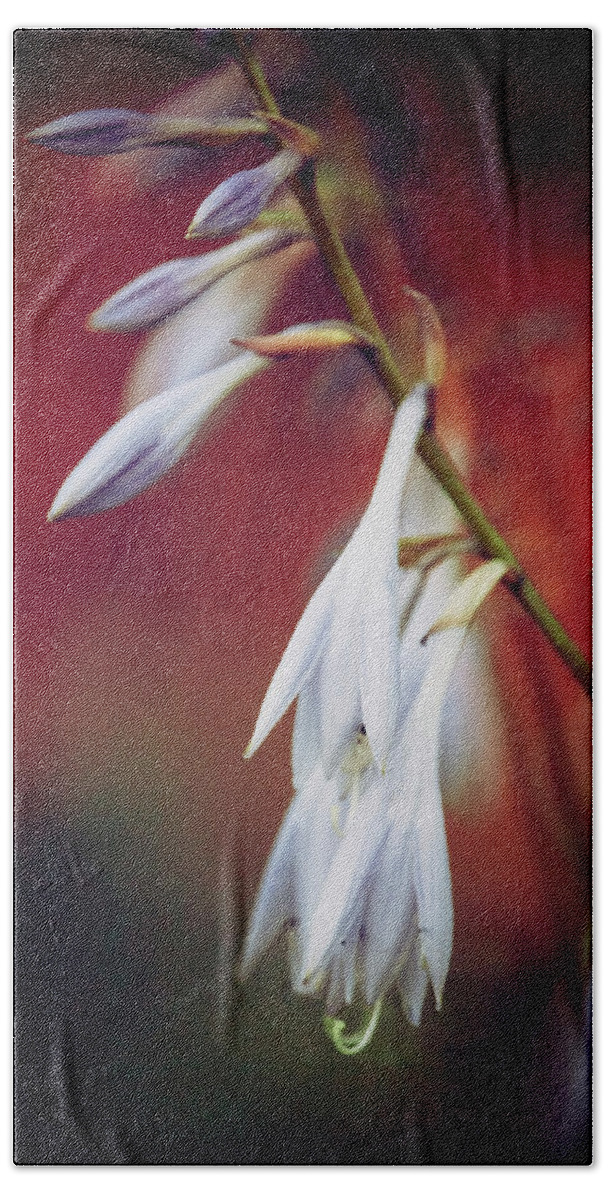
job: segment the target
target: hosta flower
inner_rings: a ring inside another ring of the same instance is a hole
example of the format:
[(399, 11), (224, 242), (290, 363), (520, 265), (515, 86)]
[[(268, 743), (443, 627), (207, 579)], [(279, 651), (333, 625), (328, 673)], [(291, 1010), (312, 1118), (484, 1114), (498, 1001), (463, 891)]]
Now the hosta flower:
[[(241, 967), (245, 977), (272, 943), (284, 933), (288, 936), (292, 985), (297, 992), (323, 997), (330, 1016), (358, 998), (374, 1006), (390, 988), (397, 987), (408, 1019), (418, 1025), (429, 980), (439, 1009), (451, 956), (453, 921), (450, 874), (439, 781), (439, 737), (444, 697), (472, 615), (506, 568), (501, 562), (481, 566), (458, 587), (432, 637), (420, 644), (418, 619), (405, 631), (400, 662), (401, 696), (398, 726), (384, 773), (377, 767), (364, 726), (353, 735), (337, 767), (328, 778), (319, 760), (297, 789), (267, 864), (249, 926)], [(426, 613), (435, 586), (431, 575), (421, 610)]]
[(224, 181), (209, 194), (198, 208), (185, 236), (213, 238), (225, 236), (244, 228), (257, 217), (280, 186), (297, 171), (303, 160), (303, 155), (289, 149), (284, 149), (268, 161), (258, 167), (236, 173)]
[(347, 740), (358, 726), (364, 724), (372, 753), (380, 769), (384, 766), (393, 738), (398, 712), (399, 682), (398, 654), (400, 612), (397, 543), (403, 486), (414, 455), (417, 437), (425, 414), (426, 390), (419, 385), (398, 408), (379, 475), (368, 508), (348, 544), (311, 599), (292, 636), (266, 694), (246, 756), (252, 755), (303, 688), (309, 683), (304, 720), (314, 722), (319, 732), (322, 765), (330, 775), (340, 760)]
[(288, 230), (271, 228), (252, 233), (219, 249), (200, 256), (174, 260), (163, 263), (135, 279), (106, 300), (88, 319), (88, 326), (94, 330), (129, 332), (147, 329), (177, 311), (231, 271), (247, 263), (288, 246), (299, 236)]
[(249, 353), (244, 353), (222, 366), (182, 385), (168, 390), (140, 404), (110, 428), (92, 447), (67, 478), (57, 494), (48, 515), (50, 521), (71, 516), (85, 516), (118, 506), (151, 486), (182, 457), (204, 424), (220, 403), (242, 383), (269, 365), (268, 361)]

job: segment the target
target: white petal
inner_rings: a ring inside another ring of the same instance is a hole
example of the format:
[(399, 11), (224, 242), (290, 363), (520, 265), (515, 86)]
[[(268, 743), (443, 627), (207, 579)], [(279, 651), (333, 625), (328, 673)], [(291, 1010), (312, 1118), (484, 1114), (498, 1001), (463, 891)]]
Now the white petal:
[(346, 992), (344, 976), (344, 966), (342, 957), (338, 956), (332, 961), (327, 986), (327, 992), (325, 1005), (326, 1013), (331, 1016), (335, 1016), (346, 1002), (345, 997)]
[(411, 709), (404, 730), (404, 792), (401, 802), (396, 804), (394, 815), (396, 829), (405, 822), (409, 828), (413, 808), (414, 822), (412, 831), (414, 875), (420, 927), (423, 964), (427, 964), (439, 1008), (451, 955), (453, 931), (453, 914), (450, 871), (438, 772), (438, 747), (441, 706), (465, 631), (457, 629), (437, 636), (428, 670), (418, 697)]
[(287, 246), (295, 239), (293, 233), (277, 229), (268, 229), (252, 233), (219, 249), (200, 256), (178, 259), (163, 263), (133, 280), (110, 297), (89, 317), (88, 324), (91, 329), (129, 332), (146, 329), (171, 315), (232, 270), (264, 255)]
[(235, 387), (268, 365), (253, 355), (243, 354), (225, 366), (153, 398), (134, 409), (109, 429), (93, 446), (70, 474), (59, 491), (48, 514), (49, 521), (69, 516), (84, 516), (118, 506), (146, 489), (171, 468), (184, 453), (209, 415)]
[(406, 578), (400, 582), (399, 598), (402, 622), (406, 618), (399, 654), (399, 701), (398, 712), (399, 722), (403, 723), (410, 707), (419, 694), (430, 663), (433, 650), (432, 640), (423, 643), (422, 639), (442, 608), (449, 593), (453, 579), (454, 566), (450, 563), (443, 563), (430, 571), (426, 577), (417, 571), (409, 571), (405, 573)]
[(402, 497), (400, 520), (400, 534), (404, 537), (440, 535), (452, 531), (460, 525), (460, 516), (453, 503), (430, 471), (416, 454), (411, 462)]
[(339, 843), (318, 901), (311, 924), (310, 935), (304, 951), (303, 978), (311, 977), (324, 966), (331, 954), (349, 934), (354, 910), (363, 902), (362, 890), (373, 867), (382, 841), (386, 834), (383, 797), (377, 782), (366, 789), (365, 794), (351, 810), (344, 834)]
[(373, 540), (377, 536), (385, 542), (393, 539), (396, 535), (401, 505), (401, 499), (404, 483), (414, 457), (416, 442), (425, 416), (427, 391), (425, 385), (418, 385), (400, 405), (396, 412), (382, 463), (370, 502), (362, 521), (369, 530)]
[(499, 695), (484, 635), (478, 630), (470, 630), (462, 649), (449, 685), (442, 711), (440, 743), (440, 772), (444, 807), (461, 806), (473, 794), (481, 811), (491, 809), (501, 793), (504, 765), (508, 751)]
[(341, 840), (335, 818), (336, 806), (340, 800), (336, 780), (327, 780), (319, 764), (303, 788), (301, 795), (300, 822), (296, 878), (298, 930), (302, 948), (308, 942), (319, 899)]
[(325, 651), (318, 666), (321, 742), (321, 758), (326, 776), (331, 775), (337, 768), (348, 744), (363, 721), (356, 656), (352, 649), (359, 623), (359, 617), (346, 585), (344, 590), (337, 596)]
[(384, 770), (394, 735), (399, 705), (399, 615), (395, 588), (385, 582), (370, 579), (366, 592), (361, 597), (358, 667), (362, 717), (373, 755), (380, 769)]
[(330, 573), (313, 595), (297, 625), (272, 679), (262, 705), (251, 740), (245, 752), (245, 757), (250, 757), (258, 748), (289, 707), (308, 679), (325, 647), (327, 632), (329, 628), (333, 604), (332, 568)]
[(428, 984), (428, 977), (420, 961), (420, 948), (416, 939), (399, 980), (398, 988), (405, 1013), (411, 1024), (415, 1026), (419, 1025)]
[(357, 957), (360, 953), (360, 941), (359, 937), (360, 927), (360, 920), (354, 922), (351, 932), (342, 940), (344, 944), (340, 946), (341, 958), (343, 966), (344, 990), (344, 1001), (348, 1006), (353, 1001), (356, 983)]
[(319, 693), (319, 668), (316, 668), (300, 691), (296, 708), (292, 738), (292, 778), (295, 791), (302, 788), (317, 766), (321, 752), (320, 710)]
[(253, 911), (250, 918), (239, 971), (240, 977), (246, 978), (264, 953), (296, 917), (295, 876), (299, 834), (299, 802), (296, 798), (288, 810), (269, 856), (259, 888)]
[(394, 980), (401, 960), (412, 937), (416, 907), (412, 862), (411, 843), (399, 833), (398, 837), (391, 831), (376, 862), (364, 914), (365, 936), (363, 947), (363, 971), (366, 1002), (372, 1005)]
[(420, 924), (422, 960), (427, 963), (436, 998), (437, 1008), (441, 1006), (443, 990), (451, 956), (453, 932), (453, 912), (450, 871), (443, 815), (438, 781), (429, 782), (421, 799), (420, 810), (416, 824), (414, 836), (414, 879)]
[(265, 950), (289, 927), (292, 980), (296, 987), (301, 977), (302, 943), (306, 939), (317, 901), (338, 843), (338, 836), (332, 823), (331, 809), (337, 798), (336, 784), (326, 779), (318, 766), (312, 777), (296, 795), (286, 814), (267, 862), (249, 924), (241, 967), (242, 976), (248, 975)]
[(357, 580), (356, 589), (360, 610), (358, 665), (363, 720), (373, 753), (380, 768), (384, 768), (394, 734), (398, 710), (399, 680), (398, 652), (399, 646), (399, 573), (397, 557), (397, 544), (403, 484), (415, 454), (415, 446), (426, 409), (426, 389), (421, 384), (398, 408), (376, 484), (369, 505), (349, 548), (353, 560), (352, 574)]

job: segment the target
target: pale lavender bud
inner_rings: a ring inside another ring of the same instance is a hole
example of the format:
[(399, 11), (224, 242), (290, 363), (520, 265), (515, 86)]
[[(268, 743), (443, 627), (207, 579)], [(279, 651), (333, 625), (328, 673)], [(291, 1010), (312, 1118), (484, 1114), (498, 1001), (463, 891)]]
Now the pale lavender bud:
[(197, 257), (173, 260), (162, 264), (135, 279), (106, 300), (89, 318), (87, 324), (93, 330), (130, 332), (147, 329), (177, 311), (229, 272), (255, 259), (290, 245), (299, 235), (290, 230), (270, 228), (246, 236), (219, 249)]
[(303, 155), (289, 149), (284, 149), (270, 160), (256, 168), (240, 172), (223, 181), (200, 205), (186, 233), (186, 237), (222, 237), (244, 228), (258, 216), (276, 191), (301, 166)]
[(47, 148), (69, 154), (88, 156), (96, 156), (127, 152), (143, 146), (171, 144), (201, 148), (218, 148), (252, 135), (257, 136), (268, 132), (268, 123), (263, 119), (246, 118), (227, 120), (222, 123), (207, 122), (191, 117), (165, 117), (123, 109), (85, 110), (66, 116), (37, 129), (27, 135), (28, 139)]
[(91, 448), (66, 479), (56, 496), (47, 517), (49, 521), (70, 517), (91, 515), (120, 505), (147, 489), (169, 470), (185, 453), (204, 423), (223, 400), (242, 383), (267, 367), (269, 362), (246, 352), (213, 371), (151, 398), (133, 409), (107, 431)]
[(72, 155), (97, 156), (129, 151), (146, 144), (155, 126), (155, 118), (150, 115), (126, 109), (108, 108), (73, 113), (38, 128), (27, 135), (29, 140), (49, 149)]

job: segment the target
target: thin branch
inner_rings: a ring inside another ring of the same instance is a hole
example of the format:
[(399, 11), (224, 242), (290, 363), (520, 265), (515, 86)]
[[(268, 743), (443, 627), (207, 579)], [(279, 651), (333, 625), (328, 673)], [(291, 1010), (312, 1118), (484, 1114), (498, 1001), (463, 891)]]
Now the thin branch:
[[(591, 667), (580, 650), (551, 611), (520, 564), (515, 554), (486, 516), (469, 491), (455, 464), (430, 430), (426, 429), (419, 434), (417, 449), (419, 456), (447, 493), (474, 535), (480, 550), (489, 557), (502, 559), (510, 567), (510, 578), (505, 584), (539, 628), (587, 694), (591, 695)], [(324, 209), (318, 194), (314, 164), (308, 162), (292, 181), (292, 189), (307, 218), (321, 254), (355, 324), (369, 334), (375, 343), (374, 352), (370, 359), (395, 408), (402, 402), (408, 389), (371, 308), (339, 234), (331, 218)], [(234, 35), (242, 67), (263, 111), (272, 116), (280, 116), (280, 111), (261, 66), (243, 33), (235, 31)]]

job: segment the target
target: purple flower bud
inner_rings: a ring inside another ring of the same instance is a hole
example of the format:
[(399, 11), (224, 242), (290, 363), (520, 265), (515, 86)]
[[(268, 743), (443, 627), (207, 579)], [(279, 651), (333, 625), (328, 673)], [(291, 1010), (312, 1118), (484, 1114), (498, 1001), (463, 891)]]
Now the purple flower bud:
[(119, 506), (148, 488), (169, 470), (185, 453), (205, 422), (223, 400), (242, 383), (270, 365), (267, 361), (245, 352), (217, 369), (149, 399), (132, 410), (111, 427), (91, 448), (66, 479), (55, 498), (47, 517), (49, 521), (70, 517), (89, 515)]
[(162, 264), (138, 277), (114, 294), (88, 318), (88, 327), (94, 330), (129, 332), (147, 329), (177, 311), (229, 272), (257, 258), (283, 248), (293, 242), (300, 235), (289, 230), (272, 228), (252, 233), (215, 251), (196, 257), (173, 260)]
[(50, 149), (69, 154), (85, 156), (97, 156), (130, 151), (145, 144), (153, 134), (157, 119), (150, 115), (126, 109), (109, 109), (89, 110), (70, 114), (34, 130), (27, 135), (29, 140)]
[(285, 149), (259, 167), (237, 173), (220, 184), (199, 206), (185, 237), (222, 237), (244, 228), (259, 215), (275, 192), (301, 165), (303, 156), (289, 149)]

